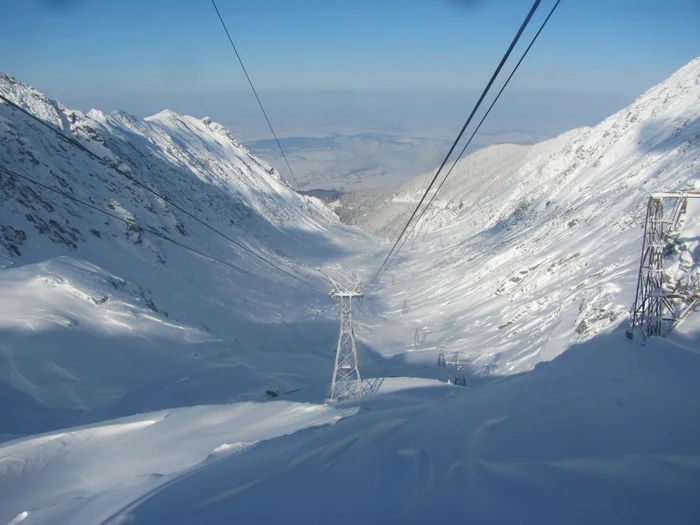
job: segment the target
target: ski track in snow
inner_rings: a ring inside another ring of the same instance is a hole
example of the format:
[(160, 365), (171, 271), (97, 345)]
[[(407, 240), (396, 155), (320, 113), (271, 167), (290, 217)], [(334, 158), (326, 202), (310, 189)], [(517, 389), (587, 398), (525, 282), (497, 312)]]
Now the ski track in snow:
[[(39, 118), (69, 133), (93, 151), (302, 280), (298, 284), (65, 142), (15, 109), (0, 103), (0, 164), (248, 270), (252, 276), (207, 261), (128, 226), (3, 175), (0, 181), (0, 437), (10, 441), (0, 444), (0, 523), (162, 523), (267, 522), (310, 523), (314, 522), (423, 523), (463, 517), (479, 523), (692, 523), (700, 512), (696, 496), (700, 483), (699, 423), (700, 323), (695, 313), (668, 340), (628, 341), (623, 330), (634, 296), (646, 198), (652, 190), (700, 189), (700, 58), (596, 127), (574, 130), (535, 146), (494, 145), (463, 159), (378, 286), (367, 290), (355, 317), (362, 373), (375, 394), (361, 401), (324, 406), (337, 338), (337, 313), (317, 266), (332, 274), (353, 271), (369, 280), (391, 246), (379, 238), (394, 236), (431, 175), (416, 178), (383, 202), (368, 201), (358, 208), (358, 222), (380, 237), (344, 225), (316, 199), (300, 197), (265, 163), (253, 157), (220, 124), (166, 111), (142, 120), (123, 112), (75, 112), (1, 73), (0, 91)], [(700, 259), (700, 203), (693, 201), (666, 267), (668, 286), (697, 278)], [(455, 367), (435, 367), (441, 346), (448, 357), (458, 350), (467, 361), (467, 390), (449, 384)]]

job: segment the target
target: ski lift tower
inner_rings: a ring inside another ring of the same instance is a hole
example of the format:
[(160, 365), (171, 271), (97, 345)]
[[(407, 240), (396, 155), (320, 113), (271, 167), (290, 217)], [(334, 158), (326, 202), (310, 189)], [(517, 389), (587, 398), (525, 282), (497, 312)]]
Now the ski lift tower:
[(331, 395), (330, 400), (333, 402), (341, 400), (355, 399), (363, 396), (361, 379), (352, 319), (353, 306), (352, 299), (364, 297), (360, 288), (361, 280), (350, 286), (343, 286), (333, 279), (328, 277), (334, 287), (329, 294), (331, 298), (340, 300), (340, 330), (331, 387)]
[(466, 360), (461, 357), (461, 352), (457, 351), (458, 352), (453, 352), (451, 359), (446, 363), (450, 365), (456, 366), (456, 372), (454, 382), (453, 384), (460, 386), (466, 386), (466, 372), (465, 368)]
[(632, 328), (627, 331), (627, 336), (632, 339), (634, 328), (639, 327), (644, 338), (664, 335), (667, 331), (672, 330), (692, 312), (700, 303), (700, 295), (697, 290), (688, 294), (671, 293), (664, 289), (664, 259), (673, 239), (678, 236), (682, 229), (689, 198), (700, 198), (700, 192), (660, 192), (651, 194), (648, 200), (644, 235), (635, 302), (632, 311)]

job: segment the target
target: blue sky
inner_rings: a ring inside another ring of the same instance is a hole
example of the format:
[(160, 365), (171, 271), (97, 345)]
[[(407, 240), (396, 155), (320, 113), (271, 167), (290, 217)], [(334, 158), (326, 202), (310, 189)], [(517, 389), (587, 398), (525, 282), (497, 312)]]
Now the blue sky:
[[(218, 4), (252, 76), (261, 90), (394, 89), (476, 89), (482, 86), (530, 6), (530, 0), (258, 0), (254, 1), (218, 0)], [(0, 68), (60, 98), (75, 92), (108, 100), (110, 96), (167, 93), (200, 94), (246, 87), (209, 0), (25, 0), (5, 5), (0, 40)], [(570, 91), (627, 92), (637, 94), (693, 58), (700, 51), (700, 3), (696, 0), (565, 0), (531, 55), (514, 89)], [(544, 0), (541, 17), (554, 0)]]
[[(454, 136), (531, 5), (531, 0), (216, 0), (280, 136), (301, 136), (383, 129), (406, 135), (447, 139)], [(200, 117), (207, 115), (229, 127), (240, 140), (269, 139), (269, 134), (209, 0), (24, 0), (4, 3), (0, 35), (0, 71), (10, 73), (73, 108), (110, 110), (120, 108), (143, 117), (166, 108)], [(483, 130), (493, 143), (515, 135), (534, 142), (581, 125), (593, 125), (632, 100), (700, 53), (700, 0), (564, 0)], [(521, 51), (555, 0), (544, 0), (516, 55)]]

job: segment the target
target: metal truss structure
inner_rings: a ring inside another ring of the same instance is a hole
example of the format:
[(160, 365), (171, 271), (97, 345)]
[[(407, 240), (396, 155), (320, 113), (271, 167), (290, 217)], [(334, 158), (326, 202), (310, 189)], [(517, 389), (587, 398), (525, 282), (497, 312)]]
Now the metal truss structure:
[(465, 364), (463, 360), (458, 360), (456, 367), (456, 372), (454, 382), (455, 385), (462, 386), (466, 387), (466, 377)]
[(643, 242), (635, 301), (632, 311), (632, 329), (627, 332), (628, 337), (633, 338), (634, 328), (639, 327), (644, 338), (663, 335), (673, 329), (689, 315), (700, 303), (700, 290), (691, 290), (687, 293), (673, 292), (664, 289), (664, 260), (674, 239), (682, 228), (683, 217), (686, 212), (689, 198), (700, 198), (700, 192), (664, 192), (651, 194), (648, 201)]
[[(442, 366), (451, 365), (456, 367), (455, 379), (453, 384), (460, 386), (466, 386), (466, 366), (467, 360), (462, 358), (459, 351), (453, 352), (449, 361), (444, 362), (444, 351), (441, 347), (438, 363), (438, 366)], [(440, 365), (440, 358), (441, 356), (444, 364)]]
[(437, 366), (440, 367), (446, 367), (446, 363), (444, 349), (441, 345), (439, 352)]
[(344, 286), (329, 277), (334, 287), (330, 292), (329, 297), (340, 300), (340, 331), (331, 386), (331, 401), (349, 400), (363, 397), (362, 384), (353, 327), (353, 299), (364, 297), (360, 288), (361, 280), (349, 286)]

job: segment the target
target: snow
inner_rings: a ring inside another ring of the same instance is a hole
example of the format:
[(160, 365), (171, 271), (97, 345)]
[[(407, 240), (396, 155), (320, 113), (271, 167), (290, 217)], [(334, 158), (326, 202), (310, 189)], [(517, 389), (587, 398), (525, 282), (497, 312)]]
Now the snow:
[(383, 395), (364, 401), (358, 414), (340, 421), (335, 425), (260, 444), (256, 448), (177, 481), (150, 498), (123, 511), (136, 523), (217, 523), (239, 516), (252, 523), (271, 522), (282, 518), (289, 523), (313, 523), (335, 519), (337, 523), (431, 523), (454, 519), (479, 523), (694, 523), (700, 508), (696, 495), (700, 481), (699, 426), (696, 417), (700, 396), (687, 397), (688, 392), (696, 392), (700, 361), (698, 354), (662, 340), (645, 347), (627, 340), (621, 331), (581, 345), (530, 373), (467, 390), (455, 388), (434, 403), (414, 392), (411, 402), (389, 404)]
[(267, 404), (243, 403), (226, 406), (202, 406), (151, 413), (6, 444), (0, 451), (0, 491), (3, 503), (0, 507), (0, 524), (24, 515), (28, 523), (54, 523), (58, 521), (101, 522), (124, 505), (171, 482), (178, 477), (188, 475), (233, 455), (242, 453), (265, 440), (306, 428), (334, 423), (353, 411), (295, 403), (276, 402)]
[[(700, 320), (696, 311), (669, 338), (625, 338), (637, 277), (644, 210), (649, 192), (700, 187), (697, 163), (700, 129), (700, 58), (596, 127), (576, 130), (535, 146), (493, 146), (464, 159), (378, 286), (368, 288), (356, 311), (355, 329), (366, 398), (326, 406), (337, 335), (337, 308), (327, 296), (329, 285), (321, 273), (373, 275), (391, 245), (366, 232), (343, 225), (318, 199), (301, 197), (217, 123), (165, 111), (143, 120), (120, 111), (76, 113), (12, 78), (0, 74), (0, 91), (31, 113), (73, 135), (85, 145), (295, 277), (266, 264), (71, 145), (8, 105), (0, 103), (1, 164), (238, 266), (248, 273), (214, 263), (162, 240), (3, 175), (0, 184), (0, 435), (0, 523), (317, 523), (421, 523), (454, 520), (482, 523), (694, 523), (700, 510), (696, 495), (700, 482)], [(670, 286), (688, 285), (699, 271), (700, 202), (691, 203), (682, 231), (672, 243), (665, 273)], [(366, 226), (389, 236), (400, 223), (399, 213), (416, 202), (427, 175), (409, 183), (382, 206), (361, 206)], [(453, 385), (455, 367), (436, 367), (440, 347), (448, 358), (457, 350), (467, 362), (467, 389)]]
[[(273, 169), (252, 156), (214, 124), (168, 112), (144, 121), (119, 110), (106, 116), (94, 111), (81, 116), (11, 78), (0, 74), (0, 87), (5, 95), (50, 124), (65, 117), (75, 138), (156, 190), (275, 266), (268, 264), (206, 228), (166, 202), (58, 138), (52, 132), (10, 106), (0, 103), (0, 128), (7, 139), (0, 150), (0, 163), (47, 185), (58, 188), (137, 225), (157, 230), (181, 243), (242, 268), (246, 274), (218, 264), (65, 199), (3, 175), (0, 184), (0, 234), (3, 293), (0, 346), (0, 433), (8, 437), (175, 406), (265, 399), (266, 389), (285, 392), (303, 387), (325, 390), (326, 372), (333, 359), (324, 351), (338, 332), (324, 278), (314, 268), (341, 253), (340, 238), (371, 246), (375, 243), (363, 233), (343, 227), (334, 215), (315, 199), (304, 199), (285, 185)], [(308, 250), (309, 241), (320, 248)]]

